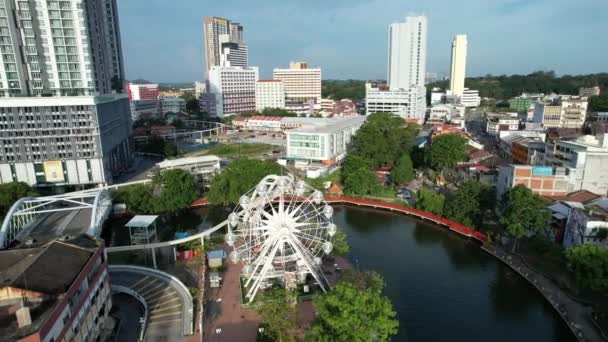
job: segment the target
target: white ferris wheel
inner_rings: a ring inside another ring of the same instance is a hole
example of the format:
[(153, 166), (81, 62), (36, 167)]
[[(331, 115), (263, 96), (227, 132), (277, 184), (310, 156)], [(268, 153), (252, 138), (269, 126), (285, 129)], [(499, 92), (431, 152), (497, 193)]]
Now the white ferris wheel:
[(242, 274), (246, 280), (244, 286), (248, 300), (252, 301), (259, 289), (269, 286), (274, 279), (281, 281), (287, 288), (294, 288), (296, 284), (305, 282), (308, 274), (312, 275), (322, 290), (326, 292), (327, 280), (321, 270), (322, 256), (330, 253), (333, 247), (331, 239), (336, 232), (336, 225), (332, 223), (333, 208), (324, 201), (323, 194), (301, 180), (295, 180), (292, 175), (282, 176), (270, 175), (262, 179), (256, 187), (241, 197), (238, 205), (228, 217), (228, 231), (225, 238), (227, 243), (234, 248), (229, 257), (235, 263), (241, 260), (244, 264)]

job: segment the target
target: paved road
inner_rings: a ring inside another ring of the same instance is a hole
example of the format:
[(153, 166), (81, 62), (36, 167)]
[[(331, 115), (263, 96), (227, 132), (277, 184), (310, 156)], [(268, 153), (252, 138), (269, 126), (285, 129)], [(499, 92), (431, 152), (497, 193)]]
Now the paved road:
[(141, 326), (139, 319), (144, 315), (144, 310), (141, 304), (133, 297), (126, 294), (114, 294), (112, 297), (113, 308), (118, 309), (114, 314), (120, 321), (121, 326), (116, 341), (119, 342), (133, 342), (138, 340)]

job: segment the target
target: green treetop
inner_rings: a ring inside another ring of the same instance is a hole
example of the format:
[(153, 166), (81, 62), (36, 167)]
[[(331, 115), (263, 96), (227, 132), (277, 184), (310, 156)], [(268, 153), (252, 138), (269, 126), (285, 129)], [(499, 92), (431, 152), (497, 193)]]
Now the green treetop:
[(416, 204), (416, 209), (423, 210), (432, 213), (436, 215), (442, 215), (444, 207), (445, 197), (441, 195), (430, 189), (424, 188), (420, 188), (417, 193)]
[(452, 168), (456, 166), (458, 162), (464, 161), (466, 158), (466, 148), (467, 140), (463, 136), (456, 134), (442, 134), (433, 139), (430, 149), (430, 163), (433, 168), (437, 170), (445, 168)]
[(391, 172), (391, 176), (393, 183), (397, 184), (401, 184), (412, 181), (414, 178), (414, 170), (413, 166), (412, 161), (409, 154), (403, 154), (397, 161), (396, 165), (393, 168)]
[(584, 286), (596, 291), (604, 292), (608, 291), (608, 251), (605, 247), (589, 244), (584, 244), (573, 247), (567, 252), (566, 256), (570, 266), (574, 272), (579, 283)]
[[(505, 207), (504, 213), (500, 221), (509, 233), (516, 241), (524, 237), (535, 234), (548, 227), (549, 222), (551, 215), (545, 204), (541, 198), (533, 193), (530, 189), (520, 184), (511, 189), (505, 196), (503, 200)], [(516, 242), (513, 246), (514, 251), (516, 247)]]

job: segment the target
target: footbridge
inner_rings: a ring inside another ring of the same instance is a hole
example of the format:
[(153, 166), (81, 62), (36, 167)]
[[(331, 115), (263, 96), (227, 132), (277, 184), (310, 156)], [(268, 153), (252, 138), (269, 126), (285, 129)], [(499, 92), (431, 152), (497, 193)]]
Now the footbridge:
[(85, 233), (94, 236), (99, 236), (101, 232), (103, 223), (110, 213), (112, 206), (111, 198), (107, 189), (95, 189), (97, 191), (68, 193), (60, 195), (37, 197), (25, 197), (15, 202), (8, 212), (2, 224), (0, 231), (0, 249), (6, 248), (16, 241), (26, 241), (31, 238), (35, 240), (42, 241), (64, 235), (77, 235)]

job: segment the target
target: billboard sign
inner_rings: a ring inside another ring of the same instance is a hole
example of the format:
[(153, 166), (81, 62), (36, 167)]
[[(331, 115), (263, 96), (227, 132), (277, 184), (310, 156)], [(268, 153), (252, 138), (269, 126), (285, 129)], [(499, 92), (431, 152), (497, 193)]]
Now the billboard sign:
[(44, 164), (44, 171), (46, 182), (55, 183), (65, 182), (62, 161), (44, 161), (43, 166)]

